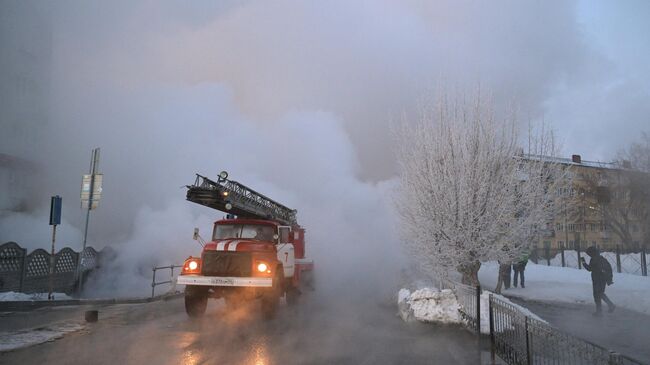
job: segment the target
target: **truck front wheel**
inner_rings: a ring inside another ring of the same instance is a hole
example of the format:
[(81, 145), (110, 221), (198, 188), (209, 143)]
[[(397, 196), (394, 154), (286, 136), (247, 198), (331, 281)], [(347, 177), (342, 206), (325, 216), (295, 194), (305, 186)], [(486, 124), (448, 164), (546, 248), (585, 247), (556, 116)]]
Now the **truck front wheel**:
[(299, 289), (294, 287), (290, 285), (286, 292), (286, 301), (289, 306), (294, 306), (298, 304), (300, 293)]
[(261, 304), (262, 316), (266, 319), (270, 319), (274, 318), (276, 313), (282, 291), (282, 269), (281, 267), (273, 280), (273, 285), (272, 289), (263, 295), (261, 299)]
[(188, 285), (185, 289), (185, 308), (187, 313), (189, 317), (195, 318), (203, 316), (206, 311), (207, 305), (208, 293), (206, 287), (196, 286), (192, 286)]

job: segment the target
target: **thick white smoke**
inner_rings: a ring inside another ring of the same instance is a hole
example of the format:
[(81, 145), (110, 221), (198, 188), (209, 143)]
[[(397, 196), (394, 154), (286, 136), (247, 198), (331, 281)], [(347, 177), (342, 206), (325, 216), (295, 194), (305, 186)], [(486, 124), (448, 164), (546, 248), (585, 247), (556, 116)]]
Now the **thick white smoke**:
[[(445, 1), (302, 2), (290, 0), (273, 2), (198, 1), (188, 2), (101, 2), (66, 1), (51, 5), (35, 2), (6, 2), (0, 5), (0, 40), (7, 50), (0, 57), (2, 76), (0, 106), (0, 152), (36, 162), (45, 176), (37, 191), (42, 196), (63, 195), (65, 224), (60, 227), (60, 244), (79, 249), (84, 215), (78, 204), (80, 175), (86, 172), (91, 148), (102, 147), (100, 170), (105, 174), (104, 191), (100, 208), (92, 213), (89, 243), (98, 248), (109, 244), (118, 251), (122, 268), (105, 288), (130, 293), (146, 287), (151, 265), (178, 262), (200, 247), (190, 239), (193, 226), (199, 226), (206, 236), (219, 213), (185, 202), (183, 185), (192, 183), (195, 171), (213, 177), (221, 170), (229, 170), (230, 176), (298, 210), (300, 222), (308, 229), (309, 248), (323, 273), (354, 273), (339, 278), (375, 284), (374, 278), (390, 277), (400, 261), (389, 195), (396, 169), (388, 128), (390, 121), (414, 110), (418, 96), (440, 80), (455, 87), (485, 85), (499, 102), (514, 101), (534, 119), (545, 113), (550, 90), (606, 72), (608, 64), (585, 43), (576, 14), (576, 2), (508, 3)], [(29, 219), (16, 215), (0, 217), (0, 241), (12, 240), (33, 247), (48, 247), (49, 231), (45, 221), (48, 200)]]
[[(379, 282), (379, 278), (394, 277), (401, 259), (390, 206), (390, 182), (379, 183), (363, 182), (357, 177), (359, 165), (352, 143), (337, 117), (323, 112), (294, 111), (269, 122), (251, 121), (237, 113), (224, 86), (204, 84), (170, 91), (137, 95), (138, 100), (149, 99), (150, 107), (132, 106), (128, 97), (123, 101), (114, 96), (109, 107), (120, 111), (111, 113), (115, 122), (108, 122), (103, 131), (80, 129), (78, 136), (97, 133), (93, 139), (102, 149), (102, 171), (105, 175), (102, 205), (93, 215), (91, 232), (106, 231), (104, 241), (91, 236), (91, 242), (108, 245), (117, 250), (118, 260), (110, 276), (98, 278), (91, 286), (93, 295), (134, 295), (149, 290), (152, 266), (182, 262), (186, 256), (199, 254), (200, 246), (191, 240), (192, 227), (198, 227), (209, 238), (212, 222), (225, 214), (184, 201), (185, 185), (193, 182), (194, 172), (215, 176), (222, 169), (228, 170), (231, 177), (299, 211), (299, 222), (308, 230), (308, 253), (316, 260), (319, 274), (330, 278), (324, 284), (336, 286), (345, 281), (363, 280), (363, 288)], [(87, 106), (100, 115), (108, 111), (99, 104)], [(122, 226), (128, 234), (117, 233), (114, 240), (110, 240), (110, 233)], [(132, 125), (126, 116), (137, 114), (137, 124)], [(77, 186), (72, 186), (69, 194), (75, 194)], [(110, 231), (101, 224), (110, 224)]]

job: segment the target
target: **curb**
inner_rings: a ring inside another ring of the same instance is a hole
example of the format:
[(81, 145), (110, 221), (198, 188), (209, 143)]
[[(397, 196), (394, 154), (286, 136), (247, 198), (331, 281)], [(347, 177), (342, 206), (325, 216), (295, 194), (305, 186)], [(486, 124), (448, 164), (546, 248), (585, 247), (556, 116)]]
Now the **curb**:
[(165, 301), (175, 299), (182, 297), (185, 293), (174, 293), (170, 294), (164, 294), (153, 297), (139, 298), (127, 298), (121, 299), (117, 298), (107, 299), (83, 299), (61, 300), (50, 301), (46, 300), (18, 301), (8, 301), (0, 302), (0, 312), (21, 312), (34, 310), (46, 307), (71, 306), (94, 305), (134, 304), (149, 303), (159, 301)]

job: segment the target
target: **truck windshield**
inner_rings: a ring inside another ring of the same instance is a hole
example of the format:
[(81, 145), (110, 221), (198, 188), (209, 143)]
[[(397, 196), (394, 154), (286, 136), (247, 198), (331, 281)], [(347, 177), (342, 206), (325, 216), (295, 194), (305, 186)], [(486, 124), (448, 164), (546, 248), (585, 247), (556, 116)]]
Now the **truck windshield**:
[(233, 238), (234, 239), (238, 238), (259, 240), (266, 241), (274, 241), (275, 229), (273, 226), (263, 225), (256, 225), (240, 224), (226, 225), (218, 224), (215, 228), (213, 239), (214, 240)]

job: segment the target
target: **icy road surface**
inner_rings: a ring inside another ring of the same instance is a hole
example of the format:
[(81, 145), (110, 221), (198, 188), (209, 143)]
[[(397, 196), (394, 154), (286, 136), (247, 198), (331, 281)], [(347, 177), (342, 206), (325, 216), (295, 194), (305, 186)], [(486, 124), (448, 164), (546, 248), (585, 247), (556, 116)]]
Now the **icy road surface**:
[[(126, 306), (117, 311), (110, 308), (100, 309), (100, 319), (98, 323), (86, 325), (84, 330), (68, 334), (55, 341), (0, 354), (0, 364), (189, 364), (253, 364), (257, 365), (288, 364), (482, 364), (476, 337), (463, 329), (453, 326), (440, 326), (417, 323), (404, 323), (396, 314), (395, 305), (340, 299), (319, 299), (314, 292), (303, 296), (299, 305), (291, 309), (283, 303), (276, 319), (263, 322), (256, 307), (228, 311), (221, 300), (211, 300), (205, 317), (199, 320), (191, 320), (185, 314), (182, 299), (148, 304)], [(102, 318), (102, 311), (106, 312), (107, 318)], [(487, 359), (484, 351), (482, 358)]]

